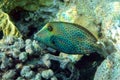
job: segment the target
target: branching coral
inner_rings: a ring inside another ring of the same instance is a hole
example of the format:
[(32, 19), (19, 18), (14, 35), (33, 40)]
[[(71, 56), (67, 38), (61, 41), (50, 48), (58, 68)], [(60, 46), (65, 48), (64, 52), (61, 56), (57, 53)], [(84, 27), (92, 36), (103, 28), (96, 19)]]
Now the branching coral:
[[(0, 77), (2, 77), (2, 79), (18, 79), (16, 80), (24, 79), (35, 80), (39, 79), (39, 80), (44, 78), (45, 79), (55, 79), (59, 78), (63, 80), (69, 79), (69, 80), (78, 78), (79, 75), (79, 73), (80, 72), (76, 71), (75, 67), (70, 60), (70, 59), (52, 55), (48, 53), (39, 45), (37, 41), (33, 41), (29, 39), (28, 38), (25, 42), (23, 39), (19, 38), (20, 39), (9, 37), (7, 37), (0, 45)], [(60, 73), (54, 69), (55, 66), (58, 68), (59, 66), (59, 70), (62, 72)], [(68, 74), (67, 74), (63, 71), (66, 69), (67, 69), (71, 72)], [(59, 65), (55, 65), (54, 64), (55, 63), (50, 61), (56, 61), (56, 62), (61, 64)], [(74, 73), (75, 71), (78, 75), (73, 75)], [(60, 74), (61, 76), (61, 77), (59, 76)], [(72, 70), (71, 68), (72, 66)], [(12, 73), (14, 74), (11, 74)], [(70, 76), (67, 76), (68, 75)]]

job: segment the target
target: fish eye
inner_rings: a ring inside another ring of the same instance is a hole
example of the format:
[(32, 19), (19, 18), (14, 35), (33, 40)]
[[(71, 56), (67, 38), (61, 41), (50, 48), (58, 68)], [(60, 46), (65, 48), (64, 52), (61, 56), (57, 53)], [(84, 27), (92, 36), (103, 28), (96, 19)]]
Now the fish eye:
[(53, 27), (52, 26), (48, 26), (48, 30), (51, 31), (53, 31)]

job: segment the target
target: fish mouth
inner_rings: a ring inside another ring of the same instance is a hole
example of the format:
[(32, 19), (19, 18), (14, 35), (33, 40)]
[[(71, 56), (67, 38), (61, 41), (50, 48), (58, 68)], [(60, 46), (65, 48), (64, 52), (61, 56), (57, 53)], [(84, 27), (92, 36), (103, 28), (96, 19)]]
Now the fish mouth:
[(33, 39), (37, 40), (35, 39), (37, 39), (37, 35), (35, 33)]
[(39, 41), (41, 41), (37, 35), (35, 33), (33, 39)]

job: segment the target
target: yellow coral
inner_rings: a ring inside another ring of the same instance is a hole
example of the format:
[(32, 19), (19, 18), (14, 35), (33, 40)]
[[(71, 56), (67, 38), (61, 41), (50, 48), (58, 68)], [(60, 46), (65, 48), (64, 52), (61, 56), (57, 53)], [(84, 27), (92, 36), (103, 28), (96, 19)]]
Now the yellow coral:
[(16, 27), (10, 20), (9, 16), (1, 10), (0, 11), (0, 30), (4, 31), (3, 32), (3, 35), (4, 37), (9, 36), (22, 37), (22, 36)]
[[(9, 36), (21, 37), (22, 36), (16, 27), (10, 20), (9, 16), (10, 15), (6, 14), (9, 13), (11, 10), (17, 7), (20, 7), (24, 9), (29, 11), (33, 11), (38, 10), (41, 5), (44, 6), (50, 6), (54, 4), (54, 1), (52, 0), (43, 0), (45, 1), (41, 0), (35, 0), (37, 1), (32, 0), (34, 1), (28, 0), (11, 0), (13, 1), (9, 0), (2, 0), (0, 3), (0, 30), (4, 31), (3, 32), (4, 37)], [(7, 12), (7, 13), (3, 13), (5, 12), (3, 11)]]

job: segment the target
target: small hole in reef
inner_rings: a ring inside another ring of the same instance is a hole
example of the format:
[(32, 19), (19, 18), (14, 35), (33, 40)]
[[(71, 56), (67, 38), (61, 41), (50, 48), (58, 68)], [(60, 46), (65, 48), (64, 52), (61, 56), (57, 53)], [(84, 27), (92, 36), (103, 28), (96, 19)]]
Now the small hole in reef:
[(64, 0), (59, 0), (62, 2), (64, 2)]
[(25, 51), (25, 48), (21, 48), (20, 50), (21, 52)]
[(41, 22), (44, 22), (44, 19), (43, 18), (39, 18), (40, 23)]
[(102, 26), (102, 23), (97, 24), (100, 26)]
[(37, 30), (37, 27), (36, 29), (34, 25), (31, 25), (28, 27), (29, 31), (27, 35), (27, 37), (32, 37), (33, 35)]
[(105, 58), (101, 57), (98, 53), (92, 53), (88, 56), (84, 55), (75, 65), (75, 67), (81, 72), (79, 73), (83, 73), (79, 76), (79, 80), (87, 80), (85, 79), (89, 80), (93, 80), (94, 76), (93, 76), (95, 73), (97, 68), (101, 63), (104, 59)]
[(24, 15), (26, 14), (26, 10), (22, 9), (24, 8), (18, 7), (16, 7), (12, 10), (11, 10), (9, 14), (13, 21), (19, 21), (24, 17), (26, 17)]
[(98, 37), (102, 37), (102, 34), (101, 31), (98, 35)]
[(0, 31), (0, 38), (1, 40), (3, 36), (3, 32), (1, 31)]
[(55, 44), (55, 42), (56, 41), (52, 40), (52, 44)]
[(93, 2), (93, 0), (90, 1)]

